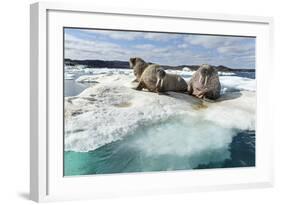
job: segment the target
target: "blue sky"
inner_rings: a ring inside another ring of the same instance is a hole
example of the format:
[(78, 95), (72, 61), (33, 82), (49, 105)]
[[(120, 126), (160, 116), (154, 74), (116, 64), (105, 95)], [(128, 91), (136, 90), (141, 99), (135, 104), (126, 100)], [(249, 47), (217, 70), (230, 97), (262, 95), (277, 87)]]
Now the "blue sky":
[(174, 34), (168, 33), (146, 32), (116, 31), (85, 29), (77, 29), (65, 28), (65, 58), (80, 60), (90, 59), (107, 60), (118, 60), (127, 61), (131, 57), (141, 57), (146, 61), (166, 65), (197, 65), (205, 63), (215, 65), (224, 65), (233, 68), (255, 69), (255, 38), (245, 37), (221, 36), (216, 36), (192, 34)]

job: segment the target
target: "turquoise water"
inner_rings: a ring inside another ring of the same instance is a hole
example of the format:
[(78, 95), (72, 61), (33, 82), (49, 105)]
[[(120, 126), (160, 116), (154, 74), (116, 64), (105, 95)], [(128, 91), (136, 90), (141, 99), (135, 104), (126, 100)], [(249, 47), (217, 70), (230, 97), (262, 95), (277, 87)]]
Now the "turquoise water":
[(133, 135), (129, 135), (120, 140), (105, 145), (93, 151), (87, 152), (81, 152), (65, 151), (64, 156), (64, 176), (100, 174), (138, 172), (167, 171), (212, 168), (235, 167), (255, 166), (255, 131), (229, 130), (207, 121), (199, 123), (205, 128), (200, 130), (196, 126), (197, 122), (182, 120), (181, 118), (170, 120), (140, 128)]

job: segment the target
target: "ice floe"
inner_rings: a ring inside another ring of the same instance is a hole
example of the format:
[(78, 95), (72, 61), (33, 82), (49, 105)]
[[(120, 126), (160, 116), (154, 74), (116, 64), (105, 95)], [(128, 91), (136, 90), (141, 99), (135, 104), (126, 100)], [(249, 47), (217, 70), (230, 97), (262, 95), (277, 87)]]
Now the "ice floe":
[[(145, 91), (139, 91), (132, 89), (136, 85), (131, 83), (134, 78), (131, 70), (121, 69), (105, 70), (94, 71), (92, 75), (82, 76), (77, 79), (78, 82), (100, 82), (88, 88), (77, 96), (65, 98), (65, 150), (84, 152), (96, 149), (111, 142), (122, 139), (154, 125), (153, 133), (147, 133), (149, 137), (136, 142), (137, 147), (144, 149), (148, 154), (152, 152), (160, 154), (165, 154), (172, 152), (181, 155), (187, 154), (191, 152), (200, 152), (210, 146), (217, 147), (224, 147), (227, 151), (227, 146), (235, 134), (239, 130), (255, 130), (255, 80), (236, 76), (220, 76), (222, 87), (222, 96), (217, 102), (207, 101), (203, 101), (183, 93), (170, 92), (162, 95)], [(173, 119), (179, 119), (181, 128), (186, 126), (186, 129), (174, 129), (178, 123), (169, 123), (174, 126), (162, 132), (159, 124), (175, 120)], [(187, 80), (189, 80), (193, 72), (186, 70), (181, 71), (166, 71), (181, 74)], [(175, 138), (171, 138), (174, 132)], [(179, 134), (176, 132), (184, 132)], [(158, 128), (160, 131), (156, 132)]]

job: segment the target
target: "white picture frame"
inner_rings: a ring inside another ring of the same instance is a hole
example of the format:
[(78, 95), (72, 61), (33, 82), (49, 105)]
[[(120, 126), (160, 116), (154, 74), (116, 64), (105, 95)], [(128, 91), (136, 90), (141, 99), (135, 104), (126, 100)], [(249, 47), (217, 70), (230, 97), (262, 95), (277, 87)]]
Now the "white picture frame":
[[(273, 186), (273, 136), (270, 123), (272, 114), (263, 108), (271, 106), (270, 97), (274, 94), (270, 93), (270, 76), (274, 72), (272, 64), (273, 38), (273, 19), (269, 17), (248, 16), (191, 12), (175, 11), (164, 11), (116, 8), (98, 8), (92, 4), (54, 3), (39, 2), (31, 5), (30, 20), (30, 116), (31, 123), (30, 132), (30, 199), (38, 202), (47, 201), (122, 196), (167, 193), (175, 193), (193, 191), (219, 190), (243, 188), (264, 187)], [(252, 168), (219, 169), (188, 171), (179, 171), (163, 173), (142, 173), (71, 177), (63, 177), (62, 172), (63, 161), (62, 156), (63, 143), (61, 122), (63, 118), (60, 106), (56, 106), (62, 99), (62, 72), (58, 69), (62, 69), (63, 65), (60, 60), (62, 56), (62, 37), (61, 33), (64, 26), (83, 27), (128, 29), (135, 30), (147, 30), (168, 31), (172, 29), (183, 32), (190, 31), (198, 33), (204, 33), (257, 36), (257, 46), (256, 50), (257, 56), (257, 115), (256, 134), (257, 138), (256, 167)], [(97, 22), (89, 19), (99, 19)], [(113, 15), (117, 21), (113, 20)], [(179, 26), (184, 25), (189, 28)]]

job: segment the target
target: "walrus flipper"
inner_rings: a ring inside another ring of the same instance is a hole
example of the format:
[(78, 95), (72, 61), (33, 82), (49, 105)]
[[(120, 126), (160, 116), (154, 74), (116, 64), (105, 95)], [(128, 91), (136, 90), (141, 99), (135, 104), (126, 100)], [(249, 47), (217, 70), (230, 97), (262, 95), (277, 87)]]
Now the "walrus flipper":
[(142, 82), (139, 82), (136, 88), (134, 89), (138, 90), (142, 90), (144, 87)]

